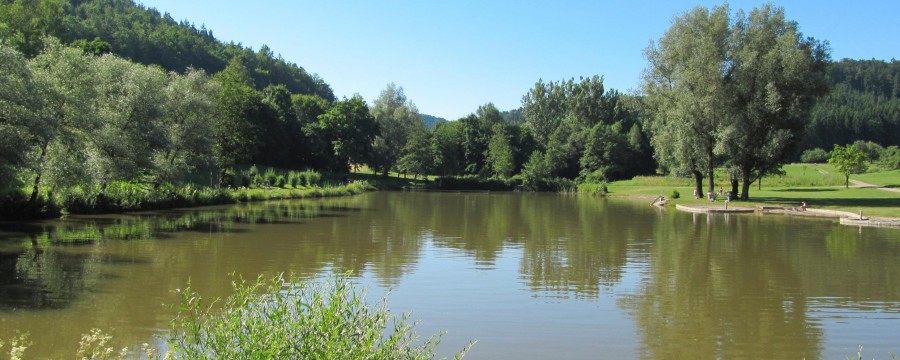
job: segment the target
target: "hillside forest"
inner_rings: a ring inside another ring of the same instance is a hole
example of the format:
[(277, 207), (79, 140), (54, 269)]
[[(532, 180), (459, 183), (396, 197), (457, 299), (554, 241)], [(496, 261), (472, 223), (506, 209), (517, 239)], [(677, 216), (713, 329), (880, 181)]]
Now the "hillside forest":
[[(768, 4), (747, 13), (731, 11), (728, 5), (695, 9), (675, 18), (670, 29), (646, 50), (648, 64), (640, 93), (628, 94), (604, 87), (602, 75), (537, 81), (523, 93), (521, 108), (504, 111), (487, 102), (462, 118), (449, 121), (421, 113), (399, 84), (388, 84), (371, 105), (359, 96), (337, 99), (324, 79), (282, 58), (265, 46), (258, 50), (217, 40), (212, 31), (127, 0), (2, 0), (0, 4), (0, 187), (3, 207), (25, 206), (37, 209), (75, 197), (103, 200), (111, 187), (136, 186), (146, 189), (174, 186), (238, 187), (245, 185), (243, 169), (254, 165), (287, 169), (310, 169), (340, 180), (361, 166), (385, 176), (393, 172), (413, 176), (436, 175), (443, 179), (494, 179), (532, 190), (562, 191), (578, 183), (600, 183), (656, 173), (693, 177), (698, 189), (715, 186), (714, 169), (727, 168), (734, 193), (748, 199), (751, 182), (779, 172), (781, 165), (793, 161), (825, 162), (834, 146), (854, 144), (878, 167), (900, 169), (900, 64), (895, 60), (831, 60), (827, 43), (801, 34), (780, 8)], [(698, 60), (696, 53), (715, 54)], [(699, 35), (691, 32), (695, 28), (707, 29)]]

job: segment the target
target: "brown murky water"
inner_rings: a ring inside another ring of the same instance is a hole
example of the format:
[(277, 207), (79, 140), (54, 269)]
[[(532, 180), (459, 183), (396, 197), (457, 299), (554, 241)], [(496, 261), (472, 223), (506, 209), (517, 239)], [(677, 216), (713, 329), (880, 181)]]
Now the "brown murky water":
[(421, 335), (447, 330), (439, 350), (446, 355), (461, 348), (471, 339), (479, 340), (468, 356), (473, 359), (613, 358), (692, 359), (716, 358), (841, 359), (856, 355), (857, 344), (863, 344), (865, 357), (890, 358), (888, 351), (900, 352), (900, 230), (843, 227), (830, 221), (754, 215), (696, 215), (652, 208), (643, 202), (527, 193), (400, 193), (378, 192), (348, 198), (275, 202), (111, 216), (77, 217), (37, 224), (0, 224), (0, 338), (8, 339), (18, 331), (27, 332), (34, 345), (25, 353), (28, 358), (72, 358), (81, 334), (98, 327), (114, 335), (116, 343), (136, 349), (144, 342), (160, 342), (172, 313), (165, 305), (177, 301), (172, 291), (190, 282), (206, 298), (228, 295), (232, 271), (247, 277), (288, 271), (313, 279), (335, 272), (352, 271), (357, 282), (368, 287), (373, 302), (390, 289), (389, 306), (396, 312), (412, 311)]

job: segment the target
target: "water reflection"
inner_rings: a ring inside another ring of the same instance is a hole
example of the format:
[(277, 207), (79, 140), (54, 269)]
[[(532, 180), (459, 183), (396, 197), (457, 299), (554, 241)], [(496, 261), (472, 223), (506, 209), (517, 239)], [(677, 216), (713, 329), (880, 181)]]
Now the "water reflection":
[[(352, 272), (385, 288), (413, 287), (411, 298), (426, 297), (416, 292), (444, 288), (451, 299), (435, 304), (438, 318), (427, 319), (435, 324), (459, 322), (477, 324), (488, 315), (501, 335), (522, 316), (509, 308), (548, 311), (544, 304), (566, 304), (554, 310), (554, 341), (573, 341), (558, 347), (583, 348), (585, 339), (603, 339), (622, 330), (621, 326), (584, 316), (584, 303), (600, 309), (590, 316), (620, 313), (632, 322), (637, 336), (631, 344), (620, 339), (601, 344), (605, 348), (632, 347), (618, 352), (646, 358), (814, 358), (852, 355), (855, 350), (835, 353), (833, 331), (845, 335), (851, 343), (882, 329), (868, 330), (870, 314), (888, 314), (875, 325), (897, 328), (895, 315), (900, 312), (900, 263), (896, 229), (850, 229), (827, 221), (751, 215), (734, 216), (690, 214), (657, 209), (640, 202), (542, 194), (484, 193), (376, 193), (344, 198), (271, 202), (107, 216), (85, 216), (27, 224), (0, 224), (0, 338), (8, 338), (14, 329), (31, 332), (35, 344), (54, 344), (37, 352), (36, 358), (70, 357), (78, 335), (91, 327), (116, 328), (138, 344), (164, 328), (171, 314), (161, 304), (176, 300), (170, 292), (190, 281), (200, 293), (219, 297), (228, 293), (231, 271), (248, 276), (285, 272), (313, 278), (324, 272)], [(484, 284), (488, 292), (470, 293), (453, 279), (469, 277), (466, 272), (516, 274), (510, 279), (499, 276), (473, 278), (505, 283)], [(442, 271), (441, 284), (410, 285), (412, 277)], [(450, 267), (433, 268), (435, 255), (464, 259)], [(475, 309), (491, 302), (491, 296), (508, 303), (485, 314)], [(502, 341), (479, 337), (481, 349)], [(551, 335), (540, 338), (512, 340), (538, 344)], [(571, 334), (575, 327), (586, 334)]]

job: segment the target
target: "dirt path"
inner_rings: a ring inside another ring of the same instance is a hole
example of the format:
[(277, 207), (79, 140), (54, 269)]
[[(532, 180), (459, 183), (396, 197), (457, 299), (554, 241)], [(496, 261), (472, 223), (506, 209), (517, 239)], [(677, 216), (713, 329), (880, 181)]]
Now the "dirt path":
[(893, 188), (882, 186), (867, 183), (857, 180), (850, 180), (850, 181), (855, 187), (866, 188), (874, 188), (887, 191), (898, 193), (900, 193), (900, 188)]

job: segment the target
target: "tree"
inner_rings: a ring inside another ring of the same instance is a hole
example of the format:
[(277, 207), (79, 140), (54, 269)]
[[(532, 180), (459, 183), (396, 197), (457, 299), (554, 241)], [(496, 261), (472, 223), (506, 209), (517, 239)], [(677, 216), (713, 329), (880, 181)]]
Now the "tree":
[(465, 170), (465, 151), (463, 148), (463, 123), (460, 121), (450, 121), (452, 122), (438, 123), (434, 129), (432, 139), (432, 147), (434, 150), (434, 164), (437, 174), (445, 176), (462, 174)]
[(386, 178), (390, 170), (394, 168), (402, 155), (402, 151), (408, 139), (411, 128), (422, 121), (414, 104), (406, 98), (402, 88), (391, 82), (381, 93), (379, 97), (375, 100), (371, 112), (379, 127), (381, 133), (375, 138), (374, 147), (375, 155), (374, 162), (375, 168), (380, 169)]
[(854, 145), (843, 146), (835, 144), (834, 148), (831, 153), (828, 163), (836, 167), (839, 172), (845, 175), (845, 188), (849, 188), (849, 178), (850, 174), (861, 174), (866, 172), (867, 168), (867, 160), (865, 155), (859, 148)]
[(184, 75), (169, 73), (169, 80), (164, 92), (165, 99), (163, 107), (164, 115), (163, 126), (166, 132), (167, 141), (164, 150), (160, 152), (156, 159), (157, 181), (162, 182), (184, 180), (188, 174), (200, 169), (208, 168), (214, 164), (213, 157), (214, 140), (212, 137), (215, 121), (218, 111), (215, 98), (219, 90), (219, 83), (215, 82), (202, 70), (189, 69)]
[(97, 199), (102, 203), (105, 199), (105, 190), (110, 182), (118, 180), (135, 180), (142, 181), (154, 174), (153, 159), (156, 152), (163, 152), (169, 143), (163, 123), (164, 111), (162, 106), (165, 102), (165, 89), (168, 78), (161, 68), (144, 66), (113, 55), (105, 55), (95, 60), (97, 94), (95, 116), (88, 139), (88, 160), (85, 165), (89, 169), (92, 179), (101, 187)]
[(729, 43), (731, 32), (728, 5), (711, 9), (697, 7), (675, 18), (672, 25), (658, 42), (650, 45), (645, 52), (649, 64), (644, 76), (643, 87), (649, 108), (652, 113), (651, 132), (657, 160), (660, 164), (677, 173), (692, 173), (695, 179), (696, 191), (702, 192), (703, 174), (707, 175), (709, 182), (709, 192), (714, 190), (714, 170), (719, 162), (716, 152), (720, 130), (728, 117), (726, 84), (732, 70), (732, 64), (729, 58)]
[(216, 97), (216, 105), (219, 110), (219, 115), (213, 130), (214, 141), (214, 155), (216, 163), (220, 170), (220, 181), (224, 181), (226, 173), (235, 165), (250, 159), (256, 151), (259, 130), (257, 125), (262, 107), (262, 95), (252, 87), (252, 80), (246, 67), (239, 58), (234, 58), (224, 70), (214, 76), (220, 85), (219, 92)]
[(487, 157), (487, 163), (492, 173), (497, 176), (505, 178), (511, 176), (514, 169), (514, 163), (513, 150), (510, 144), (510, 139), (505, 124), (498, 123), (493, 126), (493, 133), (489, 142)]
[(36, 111), (41, 105), (36, 102), (38, 94), (25, 58), (21, 53), (0, 42), (0, 185), (0, 192), (8, 187), (15, 188), (13, 181), (15, 177), (16, 169), (25, 164), (27, 154), (33, 135), (33, 128), (40, 119)]
[(428, 174), (433, 168), (434, 152), (428, 130), (425, 127), (424, 123), (419, 122), (410, 129), (409, 136), (398, 164), (398, 168), (404, 173), (412, 173), (414, 176), (414, 180), (420, 175)]
[(338, 102), (324, 114), (320, 116), (318, 124), (310, 128), (311, 132), (317, 133), (327, 141), (330, 146), (332, 160), (330, 167), (334, 171), (348, 172), (350, 164), (371, 163), (372, 145), (379, 131), (379, 127), (362, 97), (356, 96)]
[(748, 200), (750, 184), (764, 176), (779, 172), (782, 165), (788, 162), (803, 139), (811, 110), (817, 98), (827, 91), (825, 67), (828, 61), (827, 46), (811, 38), (805, 38), (799, 33), (797, 23), (785, 19), (784, 9), (770, 4), (753, 10), (746, 16), (740, 12), (733, 26), (729, 57), (731, 65), (726, 78), (728, 108), (730, 113), (726, 124), (719, 131), (719, 150), (738, 171), (742, 182), (741, 199)]
[(32, 155), (29, 159), (27, 168), (35, 175), (30, 200), (32, 204), (37, 201), (43, 182), (61, 186), (85, 182), (85, 143), (95, 127), (94, 104), (97, 98), (95, 60), (78, 49), (66, 47), (52, 37), (43, 40), (45, 46), (42, 52), (28, 62), (37, 90), (39, 101), (39, 120), (32, 129)]

